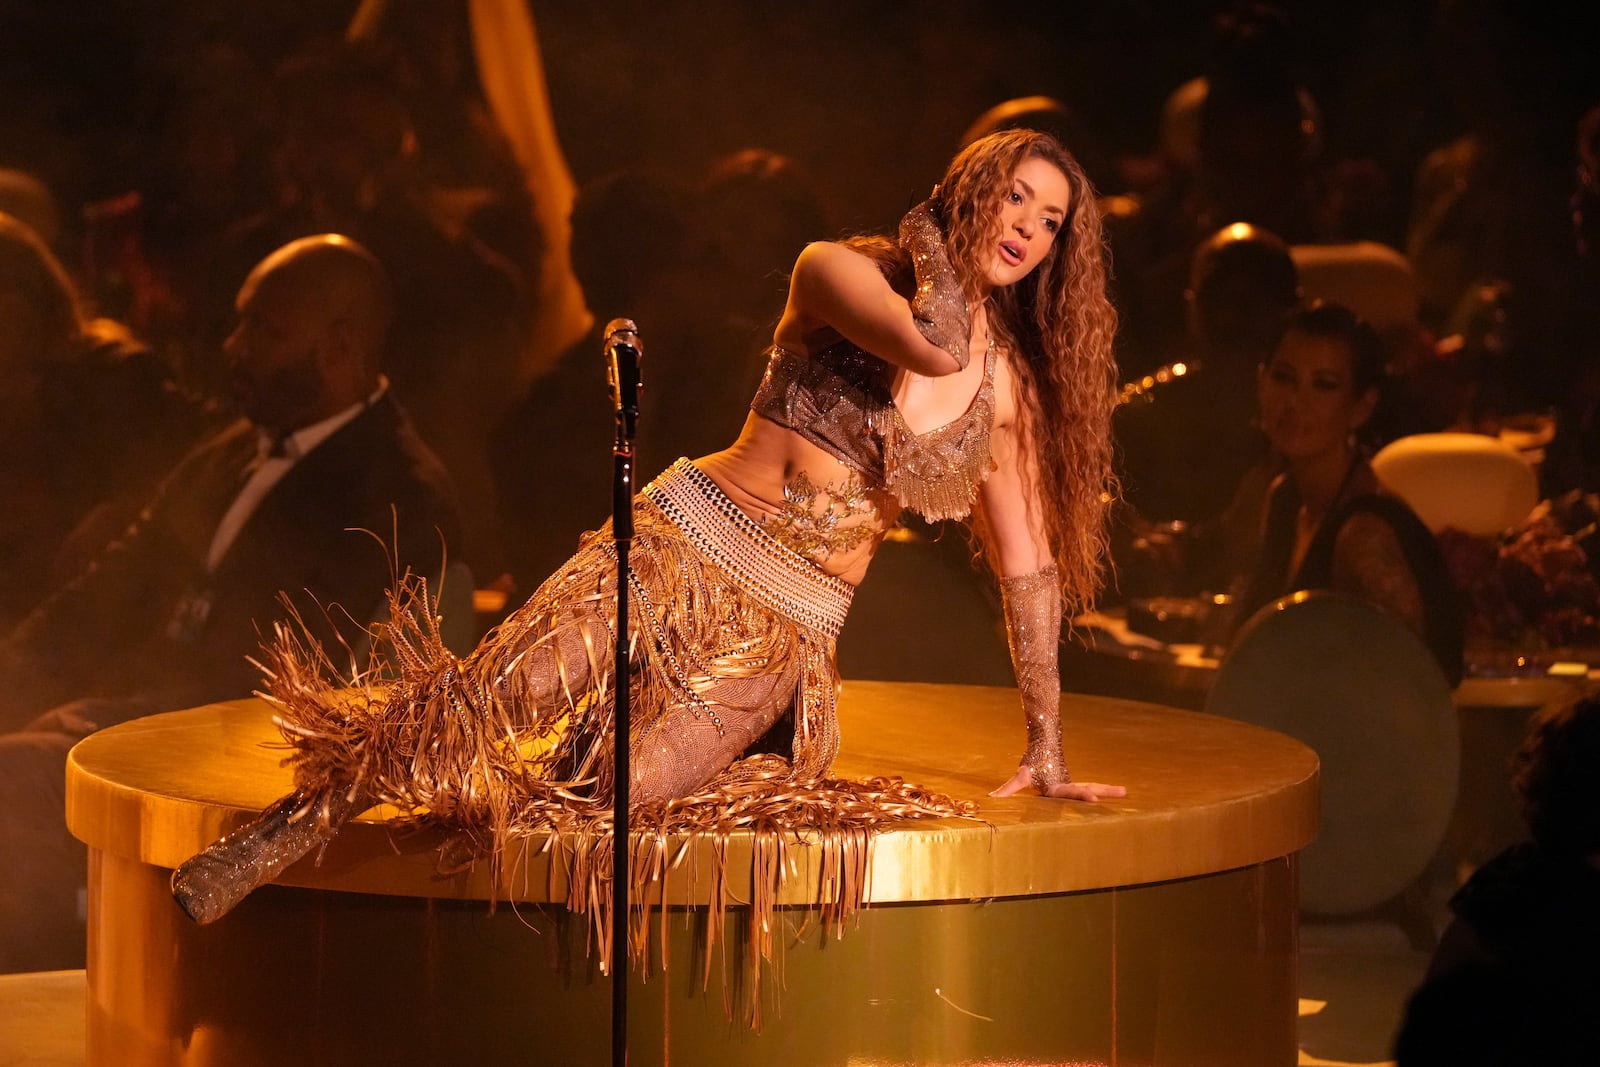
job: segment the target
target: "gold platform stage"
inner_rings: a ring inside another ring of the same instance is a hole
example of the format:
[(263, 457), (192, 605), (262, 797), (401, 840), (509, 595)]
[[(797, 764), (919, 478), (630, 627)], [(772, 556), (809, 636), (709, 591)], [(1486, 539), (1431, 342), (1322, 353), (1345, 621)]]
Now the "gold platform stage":
[[(724, 996), (737, 996), (741, 908), (732, 908), (719, 947), (704, 954), (707, 880), (709, 843), (696, 843), (669, 879), (658, 942), (666, 942), (670, 968), (630, 979), (629, 1064), (790, 1064), (817, 1067), (1008, 1064), (1281, 1066), (1296, 1061), (1296, 853), (1315, 836), (1318, 760), (1306, 746), (1277, 733), (1202, 714), (1107, 698), (1064, 696), (1068, 756), (1077, 778), (1126, 784), (1128, 798), (1091, 805), (1027, 797), (993, 800), (985, 794), (1013, 771), (1024, 733), (1015, 691), (983, 687), (854, 682), (843, 688), (841, 776), (896, 775), (981, 804), (981, 820), (913, 823), (874, 839), (866, 907), (840, 938), (822, 935), (802, 894), (816, 879), (791, 878), (780, 964), (764, 978), (765, 1021), (758, 1033), (729, 1022)], [(585, 953), (585, 925), (550, 900), (545, 856), (532, 841), (496, 887), (483, 869), (440, 878), (431, 841), (396, 838), (373, 816), (347, 827), (316, 866), (308, 858), (212, 926), (194, 926), (168, 895), (169, 870), (289, 790), (267, 705), (247, 700), (151, 717), (94, 734), (74, 749), (68, 765), (68, 823), (89, 848), (88, 1061), (91, 1065), (504, 1064), (608, 1064), (610, 984)], [(748, 900), (748, 850), (729, 842), (733, 897)], [(517, 902), (489, 910), (491, 895)], [(790, 850), (803, 872), (807, 849)]]

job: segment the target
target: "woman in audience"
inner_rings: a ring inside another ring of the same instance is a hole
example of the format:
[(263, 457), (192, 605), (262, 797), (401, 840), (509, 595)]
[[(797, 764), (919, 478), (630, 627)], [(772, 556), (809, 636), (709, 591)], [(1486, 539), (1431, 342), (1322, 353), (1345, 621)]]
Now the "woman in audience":
[(1377, 408), (1385, 363), (1383, 345), (1372, 328), (1344, 306), (1320, 302), (1290, 315), (1282, 338), (1258, 374), (1258, 401), (1262, 429), (1284, 470), (1269, 486), (1263, 510), (1262, 543), (1253, 571), (1239, 580), (1236, 619), (1241, 622), (1274, 598), (1303, 589), (1332, 589), (1365, 600), (1403, 620), (1427, 643), (1453, 686), (1462, 673), (1462, 621), (1457, 599), (1433, 535), (1404, 503), (1381, 490), (1358, 436)]

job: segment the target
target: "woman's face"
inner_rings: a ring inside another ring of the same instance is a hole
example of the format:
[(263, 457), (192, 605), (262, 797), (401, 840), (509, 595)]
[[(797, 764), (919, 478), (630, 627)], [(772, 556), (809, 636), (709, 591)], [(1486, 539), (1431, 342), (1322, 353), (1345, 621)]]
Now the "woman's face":
[(1352, 377), (1352, 353), (1344, 341), (1289, 330), (1258, 374), (1258, 397), (1262, 428), (1274, 448), (1289, 460), (1316, 458), (1344, 448), (1349, 436), (1370, 417), (1378, 395), (1375, 388), (1357, 392)]
[(1041, 158), (1032, 157), (1025, 160), (1016, 168), (1009, 187), (1003, 194), (1000, 207), (1000, 224), (983, 276), (994, 287), (1008, 286), (1024, 278), (1044, 260), (1064, 225), (1070, 204), (1070, 187), (1066, 175), (1053, 164)]

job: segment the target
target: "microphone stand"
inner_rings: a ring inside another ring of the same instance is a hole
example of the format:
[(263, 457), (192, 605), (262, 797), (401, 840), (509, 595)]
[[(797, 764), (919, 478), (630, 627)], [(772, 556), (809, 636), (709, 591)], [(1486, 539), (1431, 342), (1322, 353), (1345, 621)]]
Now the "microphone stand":
[(640, 374), (640, 347), (636, 324), (631, 319), (613, 319), (606, 328), (605, 349), (609, 389), (615, 417), (613, 456), (613, 531), (618, 564), (614, 694), (612, 937), (610, 966), (612, 981), (612, 1065), (626, 1067), (627, 1023), (629, 884), (629, 837), (628, 822), (630, 765), (629, 747), (631, 719), (629, 672), (629, 552), (634, 532), (633, 518), (634, 442), (639, 412)]

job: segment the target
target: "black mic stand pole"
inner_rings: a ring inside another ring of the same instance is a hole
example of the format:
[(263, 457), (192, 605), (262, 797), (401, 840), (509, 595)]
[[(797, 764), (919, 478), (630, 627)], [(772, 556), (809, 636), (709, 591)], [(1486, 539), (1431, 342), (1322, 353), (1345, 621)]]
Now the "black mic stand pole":
[(631, 724), (628, 620), (629, 552), (634, 531), (633, 516), (634, 443), (639, 411), (640, 373), (640, 348), (636, 325), (629, 319), (616, 319), (607, 325), (605, 344), (608, 367), (608, 383), (615, 416), (613, 456), (613, 530), (617, 560), (614, 701), (612, 922), (611, 926), (612, 1027), (611, 1046), (613, 1067), (625, 1067), (627, 1056), (627, 1014), (629, 910), (629, 737)]

